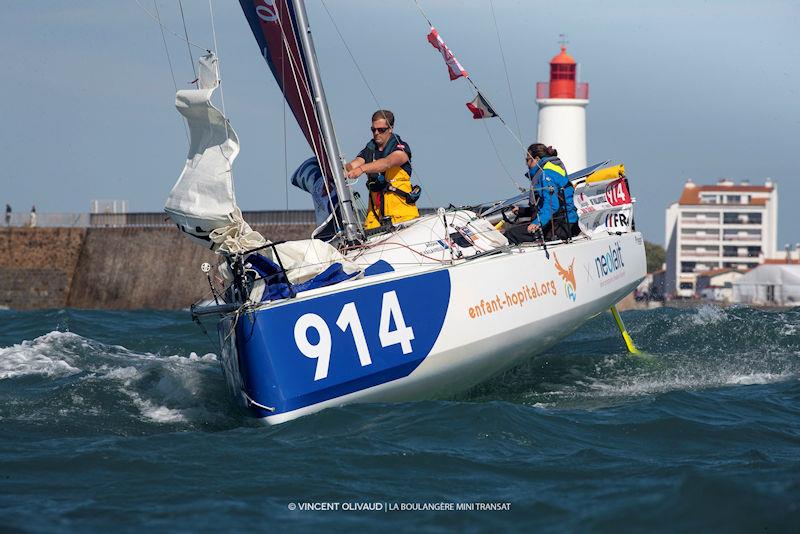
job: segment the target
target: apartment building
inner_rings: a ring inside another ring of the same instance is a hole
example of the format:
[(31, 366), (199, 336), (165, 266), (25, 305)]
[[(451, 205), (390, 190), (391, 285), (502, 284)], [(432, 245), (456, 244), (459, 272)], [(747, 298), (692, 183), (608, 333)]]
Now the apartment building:
[(767, 179), (764, 185), (751, 185), (746, 182), (736, 184), (726, 178), (713, 185), (699, 185), (687, 180), (679, 200), (668, 208), (666, 214), (666, 266), (665, 294), (677, 297), (694, 297), (697, 291), (697, 274), (713, 269), (730, 268), (745, 271), (776, 256), (778, 195), (776, 184)]

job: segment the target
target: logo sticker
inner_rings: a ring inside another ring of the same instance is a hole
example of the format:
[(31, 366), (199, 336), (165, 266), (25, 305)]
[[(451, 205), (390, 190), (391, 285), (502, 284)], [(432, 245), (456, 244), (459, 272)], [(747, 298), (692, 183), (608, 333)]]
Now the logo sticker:
[(609, 246), (607, 251), (600, 255), (595, 257), (594, 264), (597, 276), (601, 286), (621, 278), (625, 266), (622, 247), (620, 242), (616, 241), (614, 244)]
[(262, 0), (263, 5), (258, 5), (255, 9), (257, 14), (260, 19), (266, 22), (276, 22), (278, 19), (278, 15), (277, 8), (275, 5), (275, 0)]
[(555, 252), (552, 252), (555, 260), (555, 266), (560, 277), (564, 280), (565, 286), (565, 293), (568, 298), (573, 301), (576, 301), (577, 295), (576, 291), (577, 287), (574, 269), (575, 260), (574, 257), (568, 268), (565, 269), (560, 263)]

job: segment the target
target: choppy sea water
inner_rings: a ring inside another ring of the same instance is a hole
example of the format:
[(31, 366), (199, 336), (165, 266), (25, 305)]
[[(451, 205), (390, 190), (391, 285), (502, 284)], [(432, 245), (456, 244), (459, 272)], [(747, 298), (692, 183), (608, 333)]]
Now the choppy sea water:
[(0, 530), (39, 531), (175, 531), (269, 529), (423, 528), (427, 530), (646, 531), (796, 531), (800, 522), (800, 311), (706, 308), (635, 311), (622, 314), (635, 340), (651, 357), (628, 357), (609, 315), (598, 316), (545, 354), (454, 399), (397, 404), (361, 405), (328, 410), (271, 429), (241, 415), (230, 401), (213, 346), (183, 312), (0, 311)]

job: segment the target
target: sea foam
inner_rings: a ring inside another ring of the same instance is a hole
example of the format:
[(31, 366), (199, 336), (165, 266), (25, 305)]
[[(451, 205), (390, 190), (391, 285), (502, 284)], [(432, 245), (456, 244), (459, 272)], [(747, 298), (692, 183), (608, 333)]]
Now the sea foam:
[(68, 332), (53, 331), (40, 337), (4, 348), (0, 348), (0, 379), (14, 378), (31, 375), (39, 375), (52, 377), (73, 375), (81, 372), (81, 369), (75, 366), (75, 359), (69, 350), (62, 350), (67, 346), (76, 344), (83, 345), (85, 341), (78, 335)]

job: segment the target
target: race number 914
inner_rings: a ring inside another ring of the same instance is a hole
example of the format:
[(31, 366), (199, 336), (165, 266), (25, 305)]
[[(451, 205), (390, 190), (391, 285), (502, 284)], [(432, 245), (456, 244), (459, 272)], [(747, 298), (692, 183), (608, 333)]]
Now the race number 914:
[[(294, 327), (294, 338), (297, 347), (304, 356), (317, 360), (314, 381), (325, 379), (328, 375), (333, 344), (330, 327), (320, 315), (313, 313), (307, 313), (298, 318)], [(378, 337), (383, 348), (399, 344), (404, 355), (412, 353), (414, 336), (413, 327), (406, 325), (396, 291), (383, 292), (378, 333)], [(355, 302), (347, 302), (342, 307), (335, 324), (343, 332), (350, 331), (361, 367), (372, 365), (372, 358)], [(313, 328), (315, 335), (310, 339), (309, 333)]]

